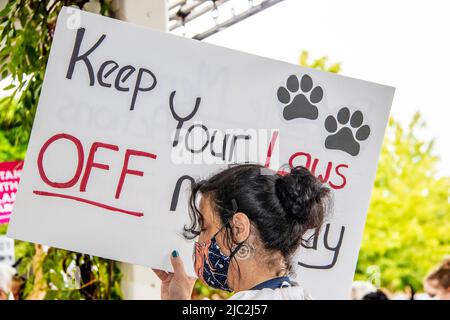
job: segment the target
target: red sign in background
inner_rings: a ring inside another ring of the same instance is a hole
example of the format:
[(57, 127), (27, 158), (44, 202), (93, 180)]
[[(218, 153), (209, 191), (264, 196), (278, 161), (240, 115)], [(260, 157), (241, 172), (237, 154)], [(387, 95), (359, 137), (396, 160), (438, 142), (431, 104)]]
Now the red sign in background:
[(4, 224), (9, 222), (12, 209), (15, 199), (21, 172), (23, 164), (23, 161), (14, 161), (10, 162), (0, 162), (0, 224)]

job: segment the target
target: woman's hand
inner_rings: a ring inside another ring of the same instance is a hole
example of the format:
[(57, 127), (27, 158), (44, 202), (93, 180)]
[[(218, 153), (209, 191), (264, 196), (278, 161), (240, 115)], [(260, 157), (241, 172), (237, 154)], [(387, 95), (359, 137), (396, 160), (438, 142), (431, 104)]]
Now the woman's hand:
[(161, 281), (161, 300), (187, 300), (191, 299), (192, 292), (196, 279), (188, 276), (185, 271), (183, 262), (176, 250), (174, 250), (171, 255), (171, 263), (173, 267), (174, 272), (167, 272), (162, 270), (156, 269), (152, 269), (156, 274)]

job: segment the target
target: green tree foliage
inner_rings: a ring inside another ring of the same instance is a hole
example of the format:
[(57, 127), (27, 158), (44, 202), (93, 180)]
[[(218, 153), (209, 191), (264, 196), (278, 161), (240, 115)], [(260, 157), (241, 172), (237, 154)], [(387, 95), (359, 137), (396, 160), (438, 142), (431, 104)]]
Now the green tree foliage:
[(11, 97), (7, 97), (0, 100), (0, 161), (23, 160), (24, 158), (29, 138), (30, 131), (24, 131), (22, 125), (22, 118), (17, 111), (18, 107), (16, 101), (9, 98)]
[(433, 142), (418, 138), (421, 130), (425, 125), (419, 114), (416, 114), (407, 128), (403, 128), (398, 121), (391, 119), (386, 134), (378, 167), (356, 272), (356, 279), (367, 279), (367, 270), (373, 264), (380, 269), (380, 285), (394, 291), (408, 289), (413, 293), (422, 289), (422, 280), (429, 270), (441, 261), (444, 256), (450, 252), (450, 176), (439, 177), (435, 167), (439, 159), (433, 154)]
[(302, 51), (299, 57), (299, 65), (302, 66), (316, 69), (333, 73), (339, 73), (341, 69), (341, 64), (339, 63), (335, 63), (329, 64), (328, 61), (328, 57), (326, 56), (310, 61), (308, 51)]
[[(11, 94), (0, 100), (0, 161), (20, 160), (24, 158), (41, 89), (57, 16), (63, 6), (77, 5), (81, 9), (89, 0), (66, 1), (9, 0), (6, 5), (0, 12), (0, 73), (3, 78), (11, 79), (11, 83), (4, 90), (10, 90)], [(19, 274), (26, 279), (21, 298), (46, 299), (120, 299), (122, 294), (120, 287), (121, 273), (116, 263), (112, 261), (59, 249), (45, 247), (21, 241), (15, 241), (15, 258), (21, 261), (18, 267)], [(109, 16), (110, 1), (100, 0), (100, 13)], [(2, 225), (0, 229), (0, 234), (5, 234), (7, 225)]]

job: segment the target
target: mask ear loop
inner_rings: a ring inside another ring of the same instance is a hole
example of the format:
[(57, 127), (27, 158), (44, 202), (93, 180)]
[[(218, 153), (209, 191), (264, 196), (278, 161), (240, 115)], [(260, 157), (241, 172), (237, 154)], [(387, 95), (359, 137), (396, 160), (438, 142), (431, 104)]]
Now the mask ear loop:
[[(240, 242), (231, 253), (229, 257), (230, 262), (245, 242), (247, 240), (243, 240), (245, 241)], [(238, 206), (236, 201), (234, 198), (230, 201), (232, 202), (232, 207), (233, 213), (232, 217), (236, 214), (238, 210)], [(231, 218), (222, 226), (221, 230), (224, 226), (225, 226), (230, 222)], [(219, 230), (217, 233), (218, 233), (221, 231)]]
[[(231, 218), (216, 232), (213, 237), (216, 237), (220, 232), (230, 221), (234, 215), (236, 212), (237, 214), (238, 208), (237, 201), (233, 198), (232, 200), (231, 198), (232, 206), (232, 210), (233, 214)], [(242, 246), (246, 240), (245, 240), (241, 242), (240, 242), (231, 253), (229, 257), (230, 257), (231, 260), (233, 257), (239, 250)], [(228, 210), (230, 209), (225, 209)]]
[(238, 253), (240, 248), (242, 247), (246, 240), (245, 240), (241, 242), (240, 242), (233, 251), (230, 255), (230, 260)]
[[(213, 237), (216, 237), (220, 232), (230, 221), (234, 215), (238, 210), (238, 208), (236, 200), (234, 198), (230, 201), (232, 201), (232, 213), (233, 211), (232, 217), (228, 219), (226, 223), (222, 225), (219, 229), (214, 235)], [(230, 211), (229, 209), (223, 208), (226, 210)]]
[[(235, 248), (230, 255), (230, 261), (234, 256), (239, 250), (242, 247), (246, 240), (240, 242)], [(238, 211), (238, 206), (236, 201), (234, 198), (231, 200), (234, 214), (233, 215)]]

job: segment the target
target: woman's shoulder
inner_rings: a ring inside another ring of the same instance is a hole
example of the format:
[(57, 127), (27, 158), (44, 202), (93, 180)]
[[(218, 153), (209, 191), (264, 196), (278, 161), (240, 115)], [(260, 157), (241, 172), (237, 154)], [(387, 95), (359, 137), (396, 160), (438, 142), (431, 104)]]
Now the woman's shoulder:
[(312, 300), (311, 296), (305, 291), (303, 287), (297, 285), (288, 287), (272, 289), (266, 288), (259, 290), (249, 290), (238, 292), (228, 299), (230, 300)]

